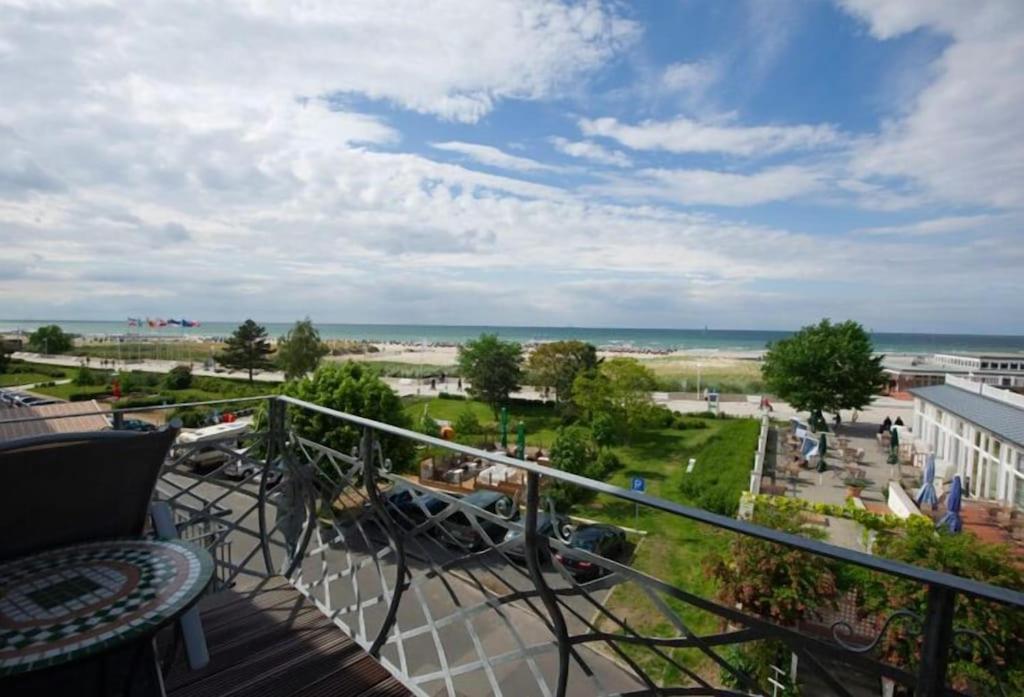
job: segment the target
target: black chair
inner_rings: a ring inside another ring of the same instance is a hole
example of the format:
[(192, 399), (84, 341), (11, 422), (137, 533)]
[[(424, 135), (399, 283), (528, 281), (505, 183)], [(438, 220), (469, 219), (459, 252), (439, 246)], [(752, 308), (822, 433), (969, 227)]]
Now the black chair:
[[(48, 435), (16, 439), (0, 444), (0, 531), (0, 561), (47, 549), (88, 541), (142, 536), (150, 516), (157, 536), (166, 539), (178, 537), (169, 506), (165, 502), (153, 501), (153, 492), (164, 461), (179, 432), (179, 423), (153, 432), (109, 431)], [(202, 668), (210, 660), (197, 608), (192, 608), (178, 620), (189, 664), (194, 669)]]
[(109, 431), (50, 435), (17, 439), (0, 444), (0, 531), (0, 561), (42, 550), (86, 541), (139, 536), (144, 532), (154, 488), (166, 455), (178, 433), (178, 428), (170, 427), (148, 433)]

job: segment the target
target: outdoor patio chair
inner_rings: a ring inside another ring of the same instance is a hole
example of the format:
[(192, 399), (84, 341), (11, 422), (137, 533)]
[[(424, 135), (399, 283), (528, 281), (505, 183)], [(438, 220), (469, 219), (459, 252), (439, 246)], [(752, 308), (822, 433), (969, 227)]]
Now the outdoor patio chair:
[(0, 536), (0, 561), (41, 550), (85, 541), (138, 536), (143, 533), (155, 484), (165, 457), (178, 432), (175, 427), (147, 433), (117, 431), (59, 434), (17, 439), (0, 444), (0, 506), (0, 530), (19, 532)]
[[(0, 488), (0, 530), (19, 532), (0, 536), (0, 561), (43, 550), (87, 541), (142, 536), (149, 518), (158, 537), (177, 538), (177, 532), (167, 503), (153, 501), (154, 487), (167, 454), (179, 431), (178, 425), (151, 432), (110, 431), (46, 435), (13, 440), (0, 444), (0, 476), (5, 485)], [(191, 609), (179, 621), (190, 667), (197, 669), (209, 662), (206, 644), (197, 610)]]

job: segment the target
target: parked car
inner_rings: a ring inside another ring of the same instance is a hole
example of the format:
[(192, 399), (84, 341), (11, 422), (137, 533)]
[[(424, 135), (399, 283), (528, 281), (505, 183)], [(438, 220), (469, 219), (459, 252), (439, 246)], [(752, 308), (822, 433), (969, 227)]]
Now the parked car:
[[(454, 546), (466, 546), (474, 550), (483, 547), (486, 543), (468, 517), (473, 514), (465, 510), (460, 510), (449, 517), (443, 524), (448, 534), (444, 536), (443, 541)], [(478, 490), (461, 499), (465, 503), (491, 513), (514, 520), (519, 520), (519, 509), (509, 496), (500, 492), (488, 490)], [(477, 517), (480, 526), (493, 543), (502, 542), (509, 529), (493, 521)]]
[(172, 450), (172, 456), (178, 457), (187, 450), (192, 450), (186, 461), (197, 471), (208, 471), (219, 467), (229, 460), (230, 456), (226, 450), (238, 450), (240, 446), (240, 439), (249, 433), (251, 425), (247, 422), (234, 422), (196, 429), (183, 430), (176, 440)]
[(148, 432), (157, 430), (157, 426), (144, 420), (132, 418), (128, 418), (123, 420), (121, 428), (125, 430), (143, 432)]
[(397, 485), (382, 495), (383, 502), (389, 514), (396, 524), (405, 529), (411, 529), (423, 523), (430, 516), (436, 515), (445, 509), (449, 504), (446, 500), (432, 494), (417, 495), (417, 491), (409, 486)]
[[(233, 479), (243, 479), (260, 474), (263, 468), (261, 463), (237, 459), (227, 465), (223, 471), (224, 476)], [(273, 487), (277, 485), (283, 476), (284, 468), (284, 461), (278, 458), (267, 471), (267, 481), (268, 487)], [(239, 449), (235, 451), (241, 455), (244, 451)]]
[[(549, 512), (541, 511), (537, 517), (537, 531), (540, 536), (555, 538), (559, 537), (560, 531), (567, 530), (570, 523), (568, 517), (557, 513), (552, 516)], [(525, 527), (523, 531), (514, 531), (509, 533), (505, 550), (506, 554), (514, 561), (518, 563), (525, 563)], [(543, 554), (538, 550), (539, 558), (542, 563), (549, 560), (550, 550)]]
[[(582, 550), (607, 559), (618, 560), (627, 549), (626, 534), (622, 529), (615, 526), (605, 524), (582, 525), (573, 532), (568, 544), (570, 548)], [(591, 580), (607, 573), (604, 568), (587, 560), (556, 553), (556, 558), (576, 580)]]

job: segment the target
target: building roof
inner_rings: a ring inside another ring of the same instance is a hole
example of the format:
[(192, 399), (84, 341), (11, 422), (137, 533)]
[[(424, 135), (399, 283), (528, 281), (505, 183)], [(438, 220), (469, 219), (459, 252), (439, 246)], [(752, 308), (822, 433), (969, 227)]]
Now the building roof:
[[(94, 413), (102, 410), (95, 400), (34, 406), (12, 407), (0, 408), (0, 442), (26, 437), (37, 436), (58, 433), (73, 433), (95, 431), (109, 429), (110, 425), (105, 416)], [(34, 418), (47, 416), (46, 420), (26, 421), (11, 423), (2, 423), (8, 420)]]
[(1008, 442), (1024, 448), (1024, 409), (1019, 407), (949, 385), (935, 385), (908, 390), (911, 394), (969, 421)]

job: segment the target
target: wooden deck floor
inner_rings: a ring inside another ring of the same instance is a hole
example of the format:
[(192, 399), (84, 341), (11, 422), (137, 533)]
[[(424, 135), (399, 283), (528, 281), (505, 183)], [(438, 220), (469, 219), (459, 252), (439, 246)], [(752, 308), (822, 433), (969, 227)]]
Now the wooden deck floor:
[(293, 589), (282, 581), (275, 581), (252, 593), (225, 591), (207, 597), (199, 604), (211, 658), (210, 664), (201, 671), (190, 671), (184, 661), (182, 648), (177, 662), (165, 678), (169, 697), (291, 696), (306, 697), (397, 697), (411, 694), (407, 689)]

